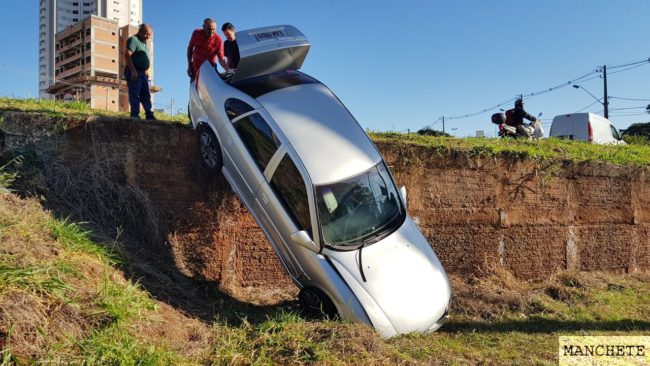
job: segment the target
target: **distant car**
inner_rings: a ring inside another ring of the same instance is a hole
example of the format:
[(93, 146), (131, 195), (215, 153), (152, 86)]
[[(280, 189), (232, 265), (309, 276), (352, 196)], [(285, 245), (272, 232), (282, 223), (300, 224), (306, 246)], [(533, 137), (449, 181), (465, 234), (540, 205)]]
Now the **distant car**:
[(306, 307), (371, 325), (385, 338), (405, 333), (434, 331), (448, 319), (452, 288), (442, 264), (406, 210), (406, 190), (397, 188), (386, 163), (365, 132), (338, 98), (322, 83), (299, 71), (310, 46), (305, 36), (292, 26), (278, 26), (241, 31), (236, 34), (241, 57), (238, 69), (228, 75), (221, 75), (207, 62), (201, 66), (197, 80), (191, 84), (189, 109), (200, 147), (202, 164), (210, 171), (222, 173), (252, 214), (272, 245), (284, 267), (300, 290), (299, 301)]
[(609, 120), (601, 116), (591, 113), (575, 113), (571, 114), (559, 115), (554, 117), (549, 135), (551, 137), (563, 138), (571, 140), (586, 141), (597, 144), (626, 144), (622, 140), (620, 134)]

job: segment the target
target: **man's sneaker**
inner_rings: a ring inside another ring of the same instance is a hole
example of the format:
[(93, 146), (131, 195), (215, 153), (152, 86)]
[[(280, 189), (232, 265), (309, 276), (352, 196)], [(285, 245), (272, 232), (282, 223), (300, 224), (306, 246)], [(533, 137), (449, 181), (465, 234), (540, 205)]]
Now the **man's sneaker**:
[(133, 120), (141, 120), (141, 119), (140, 117), (136, 115), (137, 116), (132, 116), (130, 117), (132, 121)]
[(154, 121), (158, 119), (152, 114), (150, 116), (149, 114), (146, 118), (146, 120), (150, 121)]

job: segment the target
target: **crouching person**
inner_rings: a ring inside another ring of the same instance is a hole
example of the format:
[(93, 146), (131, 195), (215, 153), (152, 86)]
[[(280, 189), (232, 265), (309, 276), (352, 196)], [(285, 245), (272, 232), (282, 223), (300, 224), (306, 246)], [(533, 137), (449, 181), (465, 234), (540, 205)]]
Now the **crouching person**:
[(149, 51), (147, 45), (147, 40), (152, 37), (153, 32), (151, 26), (147, 24), (143, 24), (139, 26), (138, 33), (128, 39), (125, 54), (126, 66), (124, 72), (124, 77), (127, 82), (130, 108), (130, 114), (132, 119), (139, 119), (140, 103), (144, 107), (146, 120), (155, 120), (152, 110), (152, 105), (148, 79), (149, 79), (148, 72), (150, 65)]

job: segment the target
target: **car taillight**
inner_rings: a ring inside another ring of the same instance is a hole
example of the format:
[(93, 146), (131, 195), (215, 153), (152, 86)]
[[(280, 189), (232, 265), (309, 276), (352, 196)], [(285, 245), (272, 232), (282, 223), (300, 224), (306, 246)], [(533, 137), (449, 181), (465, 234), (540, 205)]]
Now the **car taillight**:
[(593, 142), (593, 130), (591, 122), (588, 122), (588, 136), (589, 142)]

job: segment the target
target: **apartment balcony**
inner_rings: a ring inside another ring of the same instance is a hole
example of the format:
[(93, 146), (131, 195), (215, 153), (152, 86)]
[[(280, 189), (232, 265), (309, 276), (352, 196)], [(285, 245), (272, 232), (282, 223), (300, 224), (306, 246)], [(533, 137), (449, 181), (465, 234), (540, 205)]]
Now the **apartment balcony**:
[(84, 53), (80, 51), (81, 52), (75, 53), (71, 53), (67, 55), (62, 56), (60, 55), (58, 56), (59, 60), (54, 63), (58, 66), (59, 65), (65, 67), (66, 64), (78, 61), (79, 60), (84, 57)]
[(64, 45), (59, 47), (56, 51), (59, 53), (64, 52), (73, 48), (79, 46), (83, 43), (83, 41), (81, 37), (80, 37), (69, 43), (64, 44)]
[(84, 65), (80, 65), (68, 69), (61, 72), (57, 75), (57, 79), (64, 79), (79, 75), (83, 72), (87, 70), (86, 69)]

